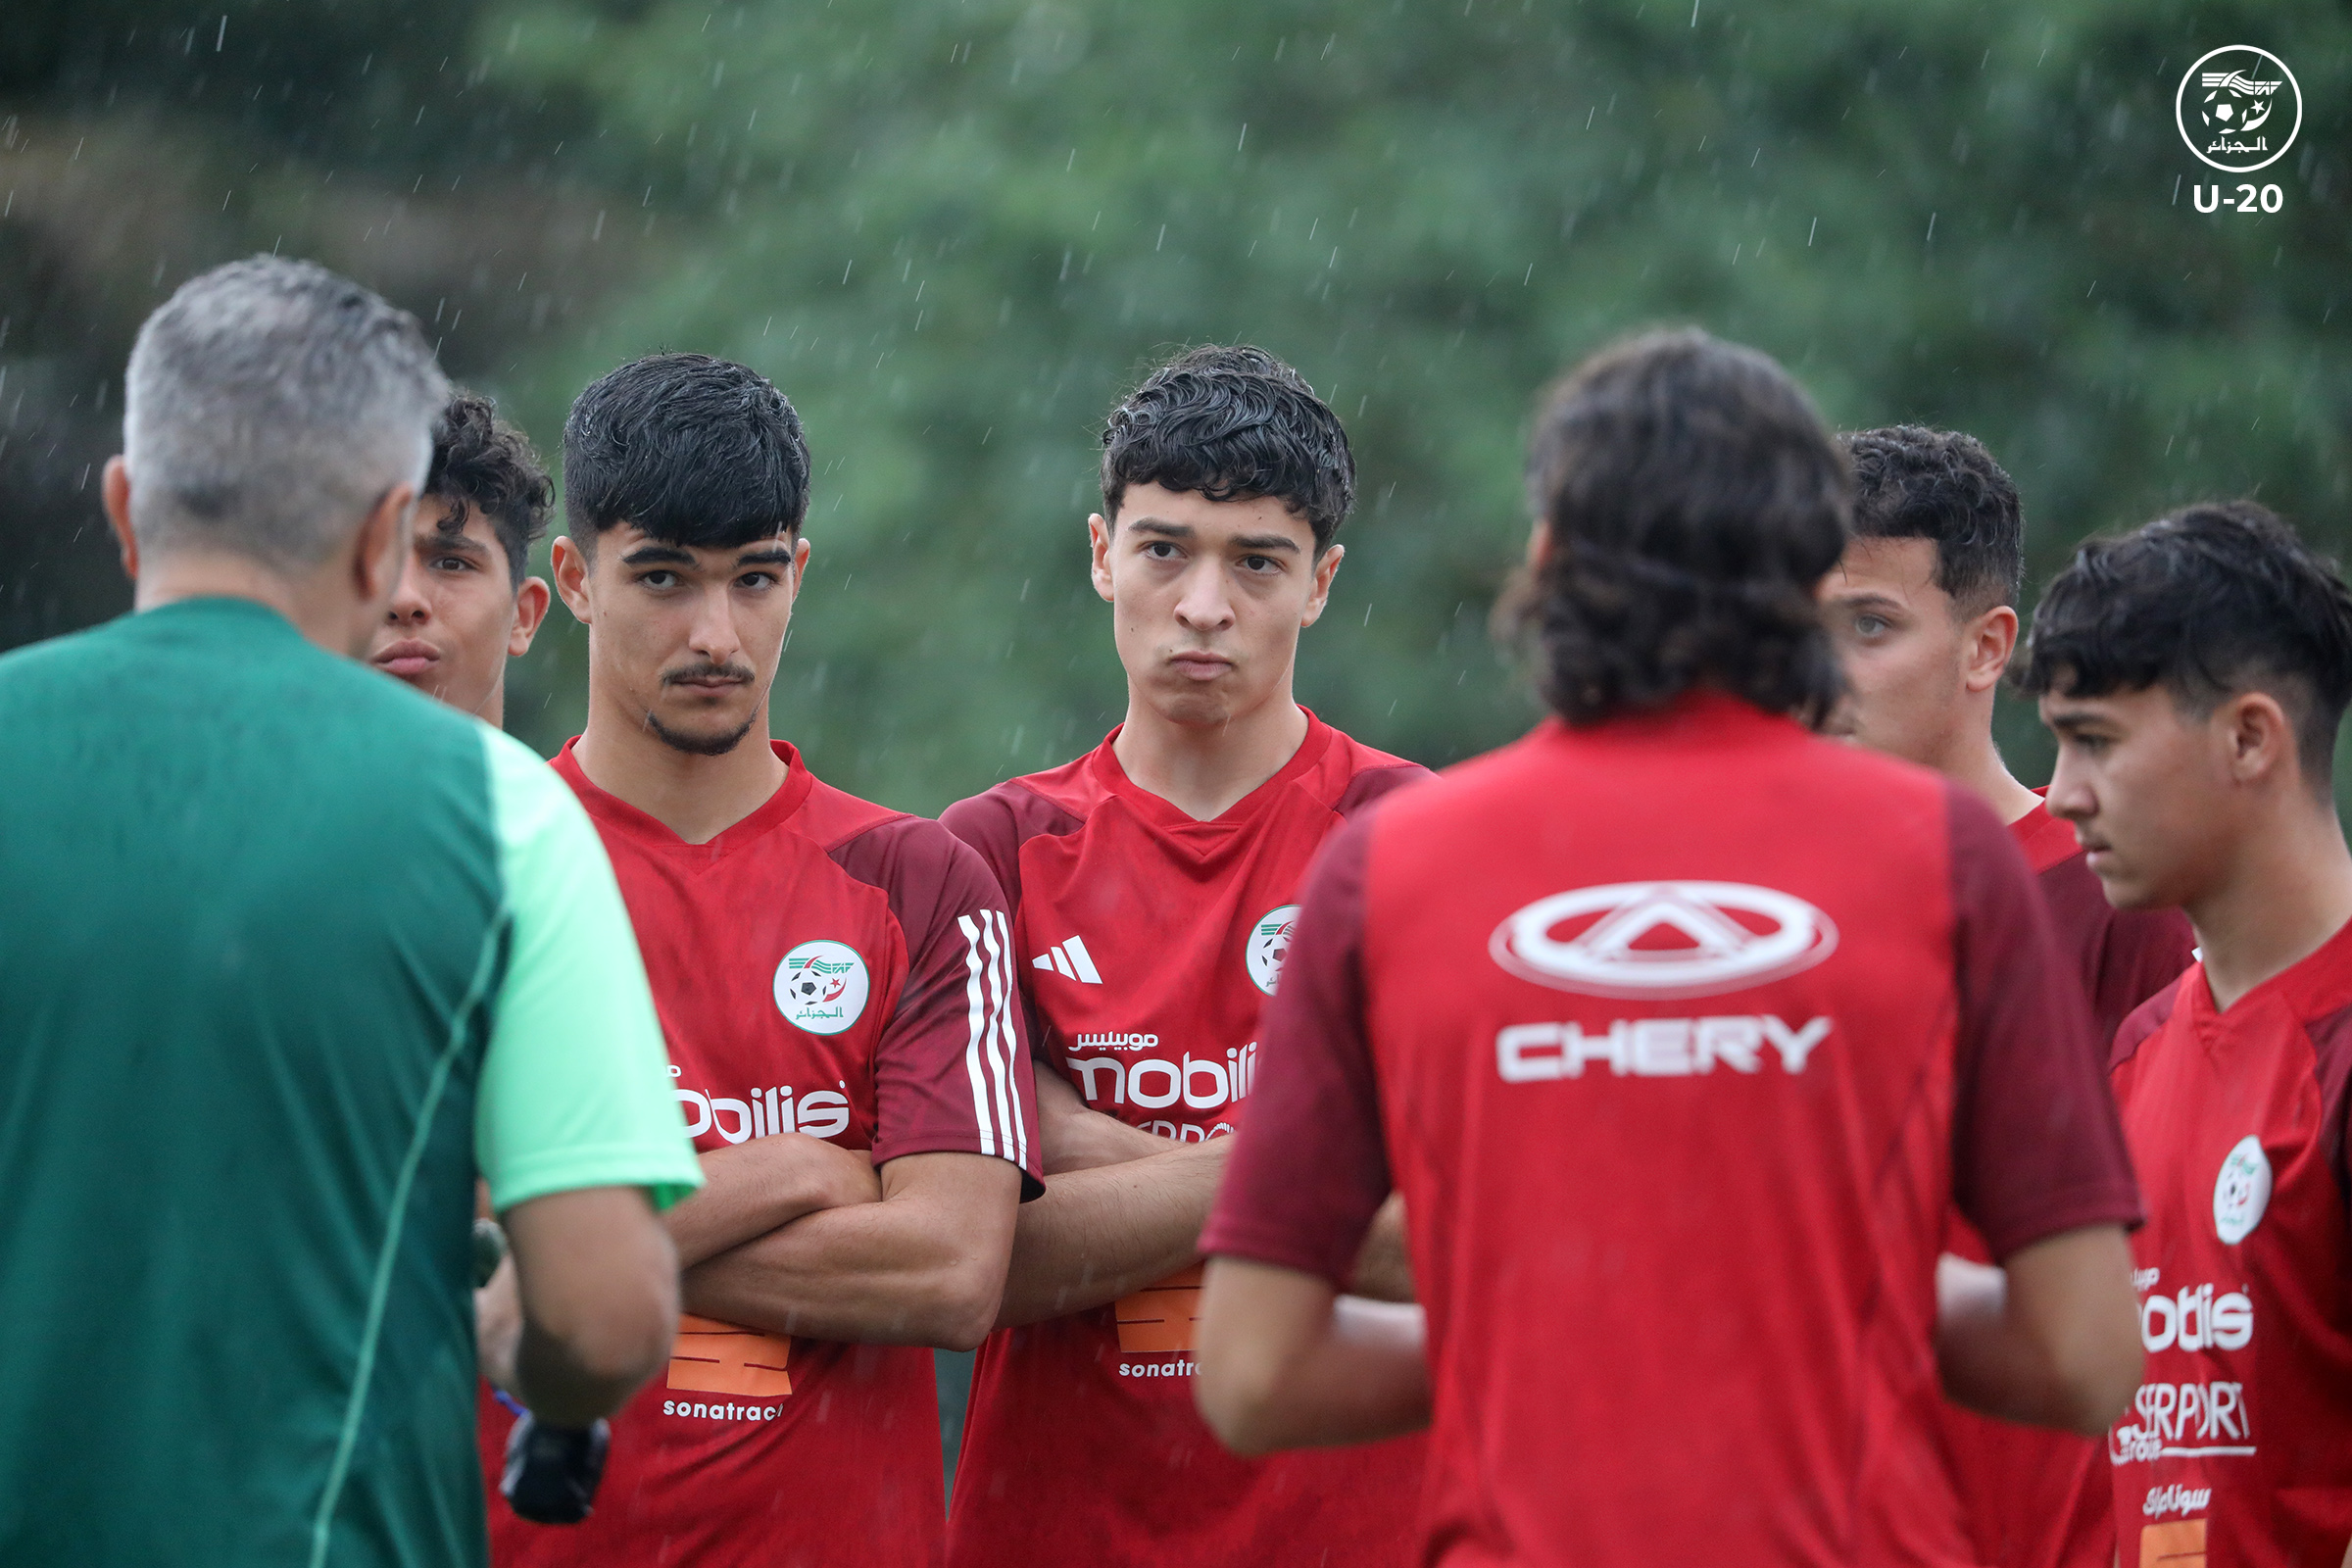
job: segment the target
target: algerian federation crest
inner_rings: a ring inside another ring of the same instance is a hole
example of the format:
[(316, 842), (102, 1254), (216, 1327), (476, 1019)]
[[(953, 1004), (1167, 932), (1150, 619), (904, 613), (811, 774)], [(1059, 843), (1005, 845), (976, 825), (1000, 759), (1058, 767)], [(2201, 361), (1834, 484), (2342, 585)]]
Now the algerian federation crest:
[(1269, 910), (1253, 923), (1246, 947), (1245, 956), (1249, 976), (1260, 991), (1269, 996), (1274, 994), (1290, 945), (1294, 926), (1300, 909), (1298, 905), (1291, 904)]
[(800, 944), (789, 951), (775, 972), (773, 989), (776, 1004), (786, 1020), (806, 1032), (827, 1036), (840, 1034), (857, 1023), (868, 1001), (869, 980), (866, 966), (857, 951), (837, 941), (817, 940)]
[(2273, 1172), (2258, 1136), (2249, 1135), (2234, 1146), (2223, 1162), (2214, 1194), (2214, 1217), (2220, 1241), (2233, 1246), (2243, 1241), (2258, 1226), (2266, 1211), (2273, 1188)]

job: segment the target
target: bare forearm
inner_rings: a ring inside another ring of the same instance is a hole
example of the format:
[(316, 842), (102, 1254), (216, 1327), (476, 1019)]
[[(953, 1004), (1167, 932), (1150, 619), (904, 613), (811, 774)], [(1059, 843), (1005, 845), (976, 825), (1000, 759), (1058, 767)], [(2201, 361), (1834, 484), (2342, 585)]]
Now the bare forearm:
[(996, 1326), (1017, 1327), (1108, 1303), (1198, 1262), (1198, 1243), (1223, 1170), (1229, 1139), (1167, 1150), (1145, 1158), (1050, 1177), (1044, 1196), (1022, 1206), (1016, 1222), (1011, 1258)]
[(961, 1154), (930, 1154), (894, 1162), (891, 1171), (921, 1161), (965, 1162), (956, 1187), (928, 1194), (919, 1190), (812, 1213), (686, 1270), (683, 1293), (688, 1311), (772, 1332), (840, 1341), (970, 1348), (982, 1339), (995, 1318), (1017, 1200), (1019, 1172), (1004, 1161)]
[(662, 1215), (683, 1269), (688, 1268), (820, 1209), (880, 1200), (879, 1186), (865, 1152), (842, 1150), (807, 1135), (786, 1132), (701, 1155), (707, 1185)]
[(2119, 1414), (2139, 1378), (2140, 1350), (2129, 1284), (2130, 1256), (2119, 1230), (2096, 1228), (2047, 1240), (2018, 1252), (1999, 1270), (1946, 1256), (1939, 1262), (1936, 1352), (1945, 1393), (1957, 1403), (2008, 1420), (2097, 1435)]
[(1375, 1217), (1358, 1255), (1349, 1292), (1367, 1299), (1392, 1302), (1411, 1302), (1417, 1298), (1405, 1241), (1403, 1205), (1399, 1195), (1392, 1194)]
[(1420, 1307), (1338, 1297), (1320, 1322), (1291, 1340), (1253, 1339), (1230, 1325), (1203, 1338), (1195, 1392), (1213, 1429), (1228, 1447), (1246, 1456), (1292, 1448), (1370, 1442), (1422, 1429), (1430, 1419), (1431, 1392), (1424, 1350), (1425, 1323)]

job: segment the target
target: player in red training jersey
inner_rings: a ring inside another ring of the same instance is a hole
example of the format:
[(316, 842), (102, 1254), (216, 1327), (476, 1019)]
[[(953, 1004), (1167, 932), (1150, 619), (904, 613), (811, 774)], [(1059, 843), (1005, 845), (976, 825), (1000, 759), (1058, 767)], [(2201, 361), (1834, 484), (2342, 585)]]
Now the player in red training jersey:
[(1320, 841), (1353, 812), (1426, 770), (1354, 742), (1293, 701), (1298, 638), (1322, 612), (1344, 551), (1333, 540), (1352, 501), (1353, 463), (1341, 422), (1290, 367), (1251, 347), (1207, 347), (1163, 367), (1113, 412), (1104, 434), (1102, 512), (1089, 519), (1095, 588), (1108, 603), (1130, 695), (1125, 722), (1089, 756), (956, 804), (942, 818), (985, 857), (1008, 893), (1047, 1121), (1049, 1191), (1021, 1212), (1001, 1324), (978, 1358), (954, 1497), (949, 1559), (959, 1568), (1279, 1562), (1402, 1565), (1409, 1560), (1421, 1444), (1249, 1462), (1224, 1452), (1200, 1422), (1190, 1396), (1199, 1233), (1257, 1069), (1256, 1015), (1286, 957), (1299, 881)]
[[(1837, 660), (1812, 597), (1844, 546), (1850, 473), (1802, 394), (1770, 360), (1694, 332), (1632, 339), (1584, 364), (1540, 413), (1530, 473), (1539, 511), (1521, 611), (1542, 650), (1553, 717), (1523, 741), (1400, 795), (1332, 837), (1309, 879), (1283, 985), (1262, 1019), (1260, 1077), (1209, 1226), (1197, 1393), (1219, 1435), (1246, 1452), (1433, 1427), (1422, 1560), (1434, 1564), (1962, 1564), (1972, 1556), (1935, 1432), (1938, 1385), (1995, 1413), (2096, 1433), (2127, 1398), (2137, 1369), (2125, 1236), (2137, 1200), (2080, 999), (2021, 853), (1975, 792), (1927, 771), (1808, 733), (1838, 697)], [(1402, 1194), (1421, 1310), (1334, 1298), (1350, 1256), (1393, 1181)], [(1992, 1290), (1939, 1288), (1938, 1248), (1954, 1200), (2004, 1259)]]
[(2107, 1442), (2121, 1561), (2177, 1568), (2337, 1568), (2352, 1538), (2352, 1235), (2347, 1232), (2346, 1085), (2352, 1074), (2352, 866), (2331, 796), (2331, 764), (2340, 718), (2352, 694), (2352, 591), (2277, 517), (2249, 502), (2195, 506), (2120, 538), (2088, 544), (2042, 596), (2020, 678), (2061, 742), (2049, 808), (2074, 823), (2109, 897), (2122, 908), (2181, 907), (2196, 927), (2202, 961), (2130, 1017), (2114, 1043), (2112, 1078), (2149, 1215), (2133, 1244), (2146, 1379)]
[[(816, 780), (792, 746), (767, 740), (770, 690), (810, 546), (801, 536), (810, 471), (798, 418), (782, 394), (748, 368), (694, 355), (663, 355), (622, 366), (580, 395), (564, 433), (568, 534), (554, 547), (558, 591), (589, 631), (589, 720), (554, 763), (585, 804), (612, 859), (653, 985), (677, 1091), (709, 1179), (703, 1192), (671, 1212), (686, 1317), (667, 1372), (613, 1420), (610, 1461), (593, 1518), (561, 1530), (494, 1514), (493, 1558), (504, 1568), (529, 1564), (881, 1565), (933, 1568), (945, 1542), (933, 1346), (974, 1347), (996, 1317), (1019, 1195), (1035, 1181), (1034, 1106), (1004, 898), (980, 858), (934, 822), (858, 801)], [(511, 1422), (485, 1401), (483, 1458), (495, 1470)]]
[[(2177, 910), (2118, 911), (2109, 905), (2068, 823), (2050, 815), (2039, 797), (2009, 773), (1991, 735), (1994, 696), (2021, 630), (2015, 606), (2024, 574), (2023, 520), (2015, 485), (1978, 440), (1964, 434), (1898, 425), (1840, 437), (1856, 472), (1852, 538), (1822, 591), (1826, 617), (1838, 648), (1847, 691), (1831, 727), (1876, 749), (1933, 768), (1976, 790), (2007, 823), (2035, 874), (2057, 937), (2089, 998), (2100, 1054), (2131, 1008), (2172, 982), (2190, 961), (2194, 936)], [(1982, 1562), (2004, 1568), (2106, 1568), (2114, 1556), (2113, 1527), (2105, 1492), (2080, 1483), (2106, 1470), (2101, 1443), (2075, 1434), (2020, 1427), (1946, 1405), (1947, 1439), (1961, 1498)], [(1982, 1240), (1958, 1220), (1948, 1245), (1963, 1257), (1986, 1262)]]
[(411, 526), (411, 546), (397, 589), (366, 657), (369, 662), (430, 696), (496, 726), (503, 724), (507, 664), (527, 652), (552, 601), (548, 583), (526, 573), (530, 547), (544, 531), (553, 492), (549, 477), (523, 433), (496, 418), (492, 402), (479, 394), (459, 391), (437, 419), (425, 492)]

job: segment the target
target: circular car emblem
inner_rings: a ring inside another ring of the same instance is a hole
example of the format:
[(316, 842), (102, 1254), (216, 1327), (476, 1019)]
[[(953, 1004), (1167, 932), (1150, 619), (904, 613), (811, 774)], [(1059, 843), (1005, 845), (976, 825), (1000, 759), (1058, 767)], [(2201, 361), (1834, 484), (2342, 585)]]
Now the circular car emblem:
[[(1837, 949), (1838, 930), (1825, 912), (1792, 895), (1750, 885), (1710, 882), (1656, 882), (1602, 885), (1559, 893), (1526, 906), (1497, 925), (1490, 941), (1491, 956), (1507, 971), (1555, 989), (1615, 998), (1690, 998), (1743, 989), (1795, 974), (1822, 961)], [(1581, 921), (1569, 935), (1562, 928)]]
[(2218, 1236), (2226, 1245), (2237, 1245), (2255, 1230), (2265, 1213), (2273, 1189), (2273, 1171), (2258, 1136), (2250, 1135), (2240, 1140), (2225, 1158), (2218, 1177), (2214, 1197), (2214, 1216)]
[(775, 972), (773, 989), (776, 1004), (788, 1022), (811, 1034), (835, 1036), (852, 1027), (860, 1017), (868, 1000), (868, 971), (860, 956), (847, 945), (829, 939), (800, 943), (787, 954)]
[(1245, 950), (1247, 969), (1251, 980), (1261, 992), (1269, 996), (1274, 994), (1290, 945), (1293, 929), (1301, 906), (1290, 904), (1270, 909), (1253, 922)]

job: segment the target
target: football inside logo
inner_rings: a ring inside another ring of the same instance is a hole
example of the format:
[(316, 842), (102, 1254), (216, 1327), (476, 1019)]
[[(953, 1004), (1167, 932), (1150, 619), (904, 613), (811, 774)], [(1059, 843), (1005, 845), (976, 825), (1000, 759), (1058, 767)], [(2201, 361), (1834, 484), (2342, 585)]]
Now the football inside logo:
[(1289, 950), (1293, 929), (1301, 906), (1291, 904), (1272, 908), (1253, 922), (1245, 952), (1247, 969), (1253, 984), (1267, 996), (1274, 994)]
[(837, 1035), (855, 1025), (867, 1004), (869, 982), (866, 966), (858, 952), (839, 942), (819, 940), (802, 943), (788, 953), (776, 970), (773, 989), (776, 1005), (789, 1023), (814, 1035)]
[(2250, 1235), (2264, 1216), (2273, 1188), (2273, 1171), (2258, 1136), (2248, 1135), (2233, 1147), (2223, 1162), (2214, 1194), (2214, 1215), (2218, 1236), (2227, 1245), (2236, 1245)]
[(1563, 892), (1529, 904), (1497, 925), (1490, 941), (1490, 954), (1504, 970), (1554, 989), (1614, 998), (1690, 998), (1741, 990), (1793, 975), (1825, 960), (1838, 947), (1838, 929), (1825, 912), (1792, 895), (1750, 885), (1709, 882), (1656, 882), (1604, 885)]

